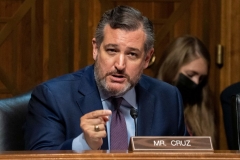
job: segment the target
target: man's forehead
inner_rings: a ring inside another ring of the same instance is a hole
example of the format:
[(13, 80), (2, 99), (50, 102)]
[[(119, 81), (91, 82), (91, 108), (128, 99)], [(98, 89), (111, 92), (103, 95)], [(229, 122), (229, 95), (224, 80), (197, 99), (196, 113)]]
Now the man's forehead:
[(104, 27), (103, 32), (104, 35), (108, 33), (105, 31), (121, 31), (130, 32), (128, 33), (133, 32), (138, 31), (138, 30), (143, 32), (144, 36), (145, 34), (145, 33), (143, 29), (143, 26), (141, 25), (142, 26), (134, 29), (120, 28), (113, 28), (108, 24), (107, 23)]
[(119, 41), (130, 42), (143, 42), (143, 45), (145, 42), (147, 37), (146, 36), (145, 32), (140, 28), (136, 30), (131, 30), (131, 31), (123, 29), (118, 28), (116, 29), (111, 28), (108, 24), (107, 26), (105, 26), (103, 34), (103, 41), (105, 41), (107, 43), (106, 41), (110, 41), (108, 42), (111, 43), (116, 40), (116, 41), (121, 42)]

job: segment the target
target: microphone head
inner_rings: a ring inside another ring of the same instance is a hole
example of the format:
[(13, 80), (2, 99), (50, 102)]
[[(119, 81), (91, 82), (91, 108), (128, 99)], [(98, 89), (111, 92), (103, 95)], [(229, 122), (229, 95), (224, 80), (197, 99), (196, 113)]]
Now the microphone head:
[(130, 111), (130, 114), (133, 119), (137, 118), (138, 114), (137, 110), (136, 109), (132, 107)]

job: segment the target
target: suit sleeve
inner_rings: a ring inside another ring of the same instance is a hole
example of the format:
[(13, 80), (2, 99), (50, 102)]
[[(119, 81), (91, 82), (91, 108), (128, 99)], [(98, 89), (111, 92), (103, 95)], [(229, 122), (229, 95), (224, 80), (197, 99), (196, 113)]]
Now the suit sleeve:
[(39, 85), (33, 92), (28, 106), (28, 114), (24, 128), (25, 130), (25, 148), (28, 150), (72, 150), (72, 143), (73, 139), (66, 139), (64, 123), (61, 118), (61, 114), (59, 111), (58, 105), (52, 93), (47, 86), (43, 85)]

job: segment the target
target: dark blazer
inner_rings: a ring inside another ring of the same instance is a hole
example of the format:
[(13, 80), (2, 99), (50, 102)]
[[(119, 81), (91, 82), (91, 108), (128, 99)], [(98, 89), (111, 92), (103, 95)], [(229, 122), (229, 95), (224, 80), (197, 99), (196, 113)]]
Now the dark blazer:
[[(29, 109), (25, 127), (25, 141), (26, 149), (58, 150), (63, 149), (68, 150), (72, 150), (72, 140), (83, 132), (80, 127), (80, 117), (89, 112), (103, 108), (97, 86), (94, 77), (94, 66), (89, 66), (74, 73), (68, 74), (48, 81), (36, 87), (33, 91), (28, 108)], [(138, 136), (180, 136), (187, 135), (184, 122), (183, 113), (183, 107), (181, 97), (179, 92), (175, 87), (163, 82), (145, 75), (142, 75), (140, 80), (135, 89), (136, 89), (138, 109)], [(108, 142), (107, 138), (105, 138), (101, 149), (108, 150)]]

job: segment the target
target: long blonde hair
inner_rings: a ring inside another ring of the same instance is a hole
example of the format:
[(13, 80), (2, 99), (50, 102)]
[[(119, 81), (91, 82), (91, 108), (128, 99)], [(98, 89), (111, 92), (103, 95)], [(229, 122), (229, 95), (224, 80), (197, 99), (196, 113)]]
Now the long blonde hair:
[[(208, 71), (210, 66), (210, 55), (207, 49), (203, 43), (197, 38), (193, 36), (189, 35), (185, 35), (175, 39), (167, 48), (163, 54), (160, 61), (160, 66), (157, 78), (173, 85), (176, 85), (175, 77), (178, 75), (180, 68), (184, 65), (200, 57), (204, 58), (206, 60), (208, 67)], [(194, 136), (211, 136), (215, 147), (215, 132), (214, 107), (210, 100), (210, 91), (207, 82), (203, 88), (202, 94), (202, 98), (203, 96), (201, 103), (192, 105), (184, 105), (184, 113), (186, 125)], [(207, 75), (206, 80), (209, 79)]]

